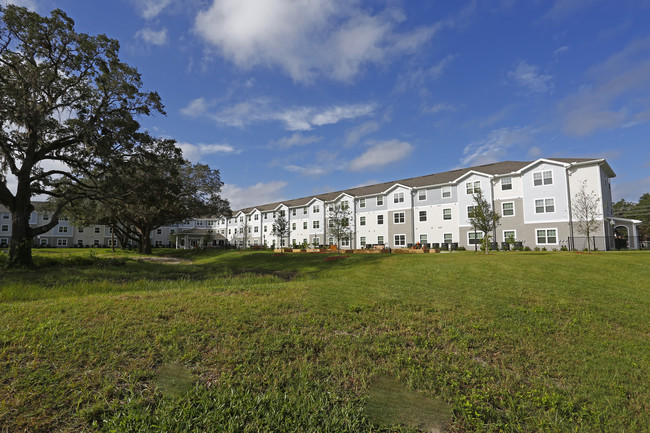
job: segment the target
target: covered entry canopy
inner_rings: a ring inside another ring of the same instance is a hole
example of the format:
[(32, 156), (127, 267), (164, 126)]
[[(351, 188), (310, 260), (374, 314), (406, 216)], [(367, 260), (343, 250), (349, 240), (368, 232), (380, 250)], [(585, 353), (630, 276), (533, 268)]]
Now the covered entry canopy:
[(211, 246), (218, 247), (227, 245), (227, 238), (211, 229), (201, 229), (193, 228), (191, 229), (182, 230), (177, 233), (172, 234), (176, 241), (175, 244), (176, 249), (189, 249), (198, 247)]
[[(622, 218), (618, 217), (609, 217), (608, 219), (612, 230), (611, 232), (615, 239), (615, 243), (617, 238), (625, 239), (626, 245), (621, 247), (633, 249), (639, 249), (640, 247), (639, 243), (638, 228), (637, 226), (643, 222), (639, 220)], [(616, 249), (621, 248), (617, 244)]]

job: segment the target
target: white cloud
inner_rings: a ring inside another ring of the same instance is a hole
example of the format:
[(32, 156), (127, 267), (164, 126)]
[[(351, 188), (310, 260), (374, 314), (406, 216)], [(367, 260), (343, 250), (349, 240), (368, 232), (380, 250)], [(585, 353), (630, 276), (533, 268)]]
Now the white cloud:
[(545, 18), (548, 18), (556, 20), (560, 20), (565, 18), (582, 9), (588, 8), (600, 0), (555, 0), (554, 4), (549, 11), (545, 14)]
[(569, 48), (568, 46), (562, 46), (558, 48), (552, 53), (557, 56), (566, 52), (570, 49)]
[(369, 121), (348, 130), (345, 135), (345, 147), (350, 147), (356, 144), (365, 136), (374, 132), (378, 131), (380, 127), (379, 123), (373, 121)]
[(554, 89), (554, 84), (551, 75), (545, 75), (538, 72), (539, 68), (537, 66), (531, 65), (522, 60), (517, 65), (514, 70), (513, 70), (508, 73), (508, 77), (514, 81), (517, 86), (523, 89), (524, 93), (530, 94), (535, 93), (552, 93)]
[(317, 142), (323, 139), (323, 137), (313, 136), (305, 136), (300, 133), (295, 133), (290, 136), (281, 138), (275, 141), (272, 141), (268, 144), (272, 147), (276, 147), (282, 149), (287, 149), (299, 146), (303, 146)]
[(211, 6), (197, 15), (194, 27), (199, 36), (214, 47), (226, 58), (243, 68), (258, 66), (278, 66), (297, 82), (308, 82), (319, 76), (323, 76), (340, 81), (351, 81), (365, 65), (384, 62), (395, 56), (414, 51), (432, 38), (439, 26), (422, 27), (406, 32), (399, 32), (398, 27), (405, 17), (398, 9), (388, 9), (374, 14), (370, 8), (361, 8), (357, 2), (322, 0), (264, 0), (213, 0)]
[(593, 67), (586, 73), (587, 83), (583, 84), (574, 94), (569, 96), (559, 103), (558, 110), (562, 115), (563, 129), (567, 134), (580, 136), (590, 134), (597, 130), (627, 127), (650, 121), (650, 55), (650, 36), (632, 43), (600, 64)]
[(198, 98), (191, 101), (181, 112), (192, 117), (206, 116), (221, 124), (236, 127), (243, 127), (255, 123), (273, 121), (278, 121), (284, 123), (285, 129), (292, 131), (307, 131), (319, 126), (334, 124), (344, 120), (349, 120), (369, 115), (375, 111), (375, 104), (346, 104), (320, 108), (306, 106), (282, 109), (272, 104), (270, 100), (263, 98), (256, 98), (237, 103), (231, 106), (223, 108), (215, 112), (209, 112), (213, 104), (202, 98)]
[(430, 68), (417, 68), (404, 75), (400, 74), (397, 80), (397, 84), (394, 91), (400, 93), (407, 91), (405, 90), (419, 89), (425, 86), (429, 82), (434, 81), (441, 76), (444, 71), (456, 56), (454, 55), (448, 55)]
[(242, 187), (232, 184), (224, 184), (222, 191), (222, 196), (230, 201), (231, 210), (236, 210), (252, 206), (280, 201), (284, 199), (283, 189), (289, 184), (285, 181), (271, 181), (266, 183), (262, 182), (246, 187)]
[(469, 144), (464, 148), (461, 160), (461, 166), (465, 167), (490, 163), (501, 160), (506, 159), (509, 149), (515, 145), (524, 145), (530, 141), (534, 132), (525, 126), (524, 128), (503, 128), (491, 131), (486, 138)]
[(228, 144), (207, 144), (201, 143), (197, 144), (193, 144), (185, 142), (181, 142), (176, 145), (182, 150), (184, 158), (185, 158), (193, 162), (198, 162), (202, 160), (204, 156), (216, 154), (239, 154), (241, 151)]
[(4, 6), (13, 5), (21, 7), (24, 7), (30, 10), (35, 11), (37, 10), (37, 5), (35, 0), (0, 0), (0, 6)]
[(136, 33), (136, 37), (148, 44), (159, 46), (167, 45), (168, 40), (167, 33), (167, 29), (165, 28), (157, 31), (149, 28), (145, 28), (140, 30)]
[(414, 149), (413, 145), (407, 142), (396, 140), (389, 140), (375, 143), (361, 155), (348, 163), (348, 169), (352, 171), (358, 171), (370, 169), (380, 169), (391, 163), (396, 162), (408, 157)]
[(445, 111), (454, 111), (455, 107), (449, 104), (445, 103), (438, 103), (431, 106), (425, 107), (423, 110), (424, 113), (435, 114)]
[(142, 17), (146, 19), (151, 19), (155, 18), (162, 13), (162, 11), (168, 7), (172, 2), (172, 0), (132, 0), (140, 11)]

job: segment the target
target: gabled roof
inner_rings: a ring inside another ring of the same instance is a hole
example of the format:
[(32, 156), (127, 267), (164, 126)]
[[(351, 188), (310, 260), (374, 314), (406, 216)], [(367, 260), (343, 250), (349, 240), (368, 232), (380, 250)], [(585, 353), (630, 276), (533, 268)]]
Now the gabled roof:
[[(260, 211), (268, 211), (276, 209), (278, 205), (283, 204), (289, 207), (305, 206), (315, 199), (325, 202), (333, 201), (341, 195), (346, 194), (355, 197), (371, 196), (385, 193), (397, 185), (413, 188), (420, 188), (452, 184), (471, 172), (493, 176), (519, 173), (523, 169), (540, 161), (556, 162), (562, 165), (571, 164), (581, 164), (591, 162), (602, 163), (603, 159), (597, 158), (548, 158), (532, 161), (505, 161), (464, 168), (460, 168), (444, 172), (358, 187), (332, 192), (325, 193), (279, 202), (256, 206)], [(614, 174), (607, 164), (604, 168)]]

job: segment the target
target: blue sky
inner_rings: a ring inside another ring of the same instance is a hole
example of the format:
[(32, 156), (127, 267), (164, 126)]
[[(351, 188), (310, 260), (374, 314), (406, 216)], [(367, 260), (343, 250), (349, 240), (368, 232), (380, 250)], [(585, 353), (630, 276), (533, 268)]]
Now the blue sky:
[(145, 88), (160, 93), (168, 115), (141, 119), (143, 127), (157, 135), (176, 139), (188, 158), (220, 169), (232, 209), (367, 184), (422, 175), (501, 160), (529, 160), (541, 157), (605, 157), (618, 175), (613, 181), (614, 199), (636, 200), (650, 188), (650, 3), (641, 1), (553, 0), (519, 1), (515, 0), (450, 2), (446, 1), (266, 0), (26, 0), (12, 1), (44, 14), (59, 7), (75, 20), (77, 31), (107, 35), (121, 42), (121, 59), (141, 71)]

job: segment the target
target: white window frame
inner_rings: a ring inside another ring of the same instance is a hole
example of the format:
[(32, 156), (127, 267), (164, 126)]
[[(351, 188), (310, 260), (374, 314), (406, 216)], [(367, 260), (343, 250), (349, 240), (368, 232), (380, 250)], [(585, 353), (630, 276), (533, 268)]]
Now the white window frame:
[[(428, 234), (424, 233), (420, 233), (422, 234), (419, 234), (419, 243), (423, 245), (427, 243), (428, 243)], [(423, 238), (424, 236), (424, 240)]]
[(361, 236), (360, 239), (360, 245), (363, 247), (367, 246), (366, 245), (366, 238), (365, 236)]
[(427, 197), (427, 191), (425, 190), (419, 190), (418, 193), (418, 201), (426, 201)]
[(303, 222), (303, 228), (304, 230), (308, 229), (308, 222), (304, 221), (306, 222)]
[(443, 208), (443, 220), (451, 220), (452, 218), (452, 209), (450, 208)]
[(67, 247), (67, 239), (57, 239), (57, 247)]
[(156, 233), (157, 235), (161, 235), (162, 234), (162, 230), (163, 229), (160, 228), (156, 229)]
[(501, 190), (503, 191), (508, 190), (512, 190), (513, 186), (512, 185), (512, 177), (508, 176), (510, 177), (503, 177), (501, 180)]
[(48, 239), (44, 238), (43, 238), (39, 240), (41, 241), (40, 242), (39, 244), (41, 247), (46, 246), (50, 245), (49, 244)]
[(533, 186), (538, 186), (553, 185), (553, 174), (552, 170), (543, 170), (541, 171), (533, 172)]
[(320, 208), (319, 205), (313, 205), (312, 208), (312, 213), (318, 213), (320, 212)]
[(365, 208), (366, 206), (366, 202), (365, 198), (361, 198), (360, 200), (359, 198), (359, 208)]
[(5, 232), (9, 232), (9, 225), (2, 225), (0, 229), (0, 231)]
[[(468, 219), (473, 217), (473, 213), (475, 208), (476, 208), (476, 205), (468, 205), (467, 208), (467, 217)], [(472, 213), (470, 215), (470, 209), (472, 209)]]
[(384, 240), (384, 236), (382, 235), (378, 235), (377, 240), (377, 244), (380, 245), (384, 245), (385, 241)]
[(481, 181), (475, 181), (471, 182), (467, 182), (466, 185), (466, 190), (467, 194), (472, 195), (481, 191)]
[(452, 191), (451, 186), (445, 186), (441, 188), (441, 198), (450, 198), (452, 194)]
[[(449, 244), (453, 242), (453, 233), (444, 233), (443, 236), (443, 242), (445, 243), (449, 243)], [(447, 241), (447, 238), (449, 238), (449, 241)]]
[[(535, 211), (536, 214), (540, 214), (555, 213), (555, 199), (552, 197), (548, 198), (545, 198), (535, 199), (534, 203)], [(542, 206), (538, 206), (538, 205), (539, 200), (543, 202)], [(551, 204), (549, 206), (549, 200)], [(553, 208), (550, 211), (549, 208)], [(540, 212), (540, 208), (542, 209)]]
[(384, 223), (384, 215), (382, 214), (378, 215), (377, 216), (377, 224), (379, 225), (383, 225)]
[(383, 206), (384, 202), (384, 197), (382, 196), (377, 196), (376, 198), (376, 202), (377, 206)]
[(58, 232), (61, 233), (67, 233), (68, 231), (68, 227), (66, 226), (59, 226), (58, 228)]
[(365, 226), (366, 224), (366, 218), (365, 216), (361, 216), (360, 218), (359, 225), (361, 226)]
[(296, 224), (294, 221), (292, 224), (292, 230), (295, 231), (296, 229)]
[(395, 212), (393, 216), (394, 216), (394, 219), (393, 220), (394, 224), (405, 224), (405, 212)]
[[(480, 243), (483, 239), (485, 235), (482, 231), (476, 230), (478, 231), (468, 231), (467, 239), (468, 241), (468, 245), (479, 245)], [(476, 233), (476, 238), (473, 239), (473, 238)], [(472, 240), (476, 240), (473, 243)]]
[(315, 236), (312, 241), (313, 244), (316, 245), (320, 245), (320, 238), (317, 236)]
[(517, 239), (516, 230), (503, 230), (502, 236), (504, 242), (508, 240), (508, 238), (507, 233), (508, 233), (512, 232), (513, 234), (514, 239)]
[(405, 200), (404, 196), (404, 192), (397, 192), (393, 194), (394, 203), (404, 203)]
[[(395, 247), (406, 246), (406, 238), (405, 234), (395, 234), (394, 237), (394, 245)], [(399, 240), (398, 238), (399, 236)]]
[(420, 210), (418, 214), (419, 218), (419, 222), (426, 222), (427, 220), (427, 212), (426, 210), (422, 210), (421, 212)]
[[(535, 229), (535, 237), (536, 245), (558, 245), (558, 232), (557, 228), (537, 228), (539, 229)], [(555, 242), (548, 242), (549, 237), (547, 232), (551, 230), (555, 232)], [(543, 231), (544, 232), (544, 236), (545, 242), (539, 242), (539, 237), (540, 239), (539, 232)]]
[(313, 229), (319, 229), (320, 227), (319, 220), (314, 220), (312, 226)]
[[(502, 202), (502, 216), (505, 217), (511, 217), (515, 216), (515, 206), (514, 201), (510, 202)], [(509, 205), (507, 204), (512, 205), (512, 208), (508, 210), (512, 212), (510, 215), (506, 214), (506, 210), (505, 205)]]

